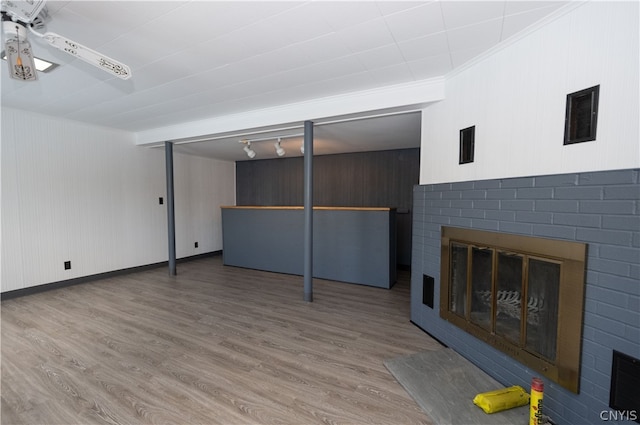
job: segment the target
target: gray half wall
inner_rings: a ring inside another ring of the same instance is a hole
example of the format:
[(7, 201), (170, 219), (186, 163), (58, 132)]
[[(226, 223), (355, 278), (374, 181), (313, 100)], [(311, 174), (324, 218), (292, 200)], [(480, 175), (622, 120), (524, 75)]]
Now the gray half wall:
[[(386, 288), (390, 288), (396, 281), (395, 227), (395, 211), (391, 209), (378, 210), (356, 209), (351, 210), (315, 209), (313, 216), (314, 235), (313, 242), (313, 277)], [(237, 266), (281, 273), (303, 275), (304, 261), (304, 210), (287, 208), (231, 208), (222, 208), (223, 234), (223, 257), (225, 265)]]

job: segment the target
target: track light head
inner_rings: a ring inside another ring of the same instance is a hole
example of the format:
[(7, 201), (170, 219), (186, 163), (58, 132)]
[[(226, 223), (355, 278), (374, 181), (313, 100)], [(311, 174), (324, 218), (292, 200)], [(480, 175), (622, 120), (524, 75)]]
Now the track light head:
[(250, 142), (247, 142), (247, 147), (246, 145), (243, 149), (246, 153), (249, 158), (252, 159), (256, 156), (256, 152), (252, 150), (250, 146), (251, 146)]
[(281, 146), (281, 140), (279, 137), (278, 140), (274, 145), (276, 152), (279, 157), (281, 157), (285, 155), (285, 151)]

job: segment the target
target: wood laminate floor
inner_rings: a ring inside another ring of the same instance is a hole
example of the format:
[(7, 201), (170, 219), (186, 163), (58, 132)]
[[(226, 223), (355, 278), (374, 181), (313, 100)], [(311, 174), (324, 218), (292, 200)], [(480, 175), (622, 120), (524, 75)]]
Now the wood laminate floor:
[(1, 320), (1, 424), (16, 424), (397, 424), (430, 423), (428, 418), (383, 365), (383, 360), (424, 350), (441, 349), (439, 344), (409, 322), (409, 278), (405, 273), (391, 290), (314, 279), (314, 303), (303, 302), (303, 277), (285, 275), (223, 266), (219, 256), (178, 264), (178, 277), (169, 277), (165, 267), (2, 301)]

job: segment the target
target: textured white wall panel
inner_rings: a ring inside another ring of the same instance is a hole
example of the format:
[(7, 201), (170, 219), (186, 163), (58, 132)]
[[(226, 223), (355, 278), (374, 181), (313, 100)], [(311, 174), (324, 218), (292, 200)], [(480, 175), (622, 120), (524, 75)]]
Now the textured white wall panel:
[[(639, 31), (637, 2), (590, 2), (521, 38), (482, 60), (446, 78), (446, 99), (423, 109), (421, 164), (421, 184), (587, 171), (634, 168), (640, 166), (639, 117), (638, 97), (639, 87)], [(596, 141), (563, 146), (566, 94), (600, 84), (599, 112)], [(475, 162), (459, 166), (459, 129), (476, 125)]]
[(20, 236), (22, 223), (18, 206), (19, 200), (16, 168), (17, 156), (15, 145), (7, 143), (7, 139), (14, 139), (14, 125), (5, 125), (6, 111), (2, 112), (2, 136), (0, 140), (1, 162), (0, 173), (1, 191), (2, 201), (0, 205), (1, 215), (1, 225), (0, 234), (2, 238), (1, 253), (1, 269), (2, 275), (1, 288), (3, 292), (8, 290), (17, 289), (17, 285), (23, 281), (21, 261), (22, 243)]
[[(125, 132), (3, 108), (2, 121), (2, 292), (168, 260), (166, 204), (159, 206), (158, 197), (166, 197), (164, 150), (136, 146), (132, 134)], [(235, 203), (235, 164), (183, 155), (174, 155), (176, 168), (187, 170), (176, 179), (177, 221), (177, 252), (185, 256), (222, 249), (222, 242), (219, 206)], [(193, 237), (201, 238), (199, 251), (193, 251)], [(72, 270), (64, 270), (64, 261), (72, 261)]]
[[(176, 227), (176, 256), (180, 258), (218, 250), (222, 250), (222, 227), (220, 205), (235, 205), (235, 163), (187, 155), (175, 154), (174, 159), (174, 176)], [(198, 249), (193, 245), (198, 242)]]

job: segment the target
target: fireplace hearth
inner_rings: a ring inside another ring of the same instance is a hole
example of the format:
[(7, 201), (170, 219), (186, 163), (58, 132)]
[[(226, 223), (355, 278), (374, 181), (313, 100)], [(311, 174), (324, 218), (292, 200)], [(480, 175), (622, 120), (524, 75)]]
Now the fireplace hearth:
[(440, 313), (441, 317), (577, 394), (579, 385), (580, 351), (584, 297), (584, 278), (586, 245), (568, 241), (449, 227), (442, 227), (441, 286)]

